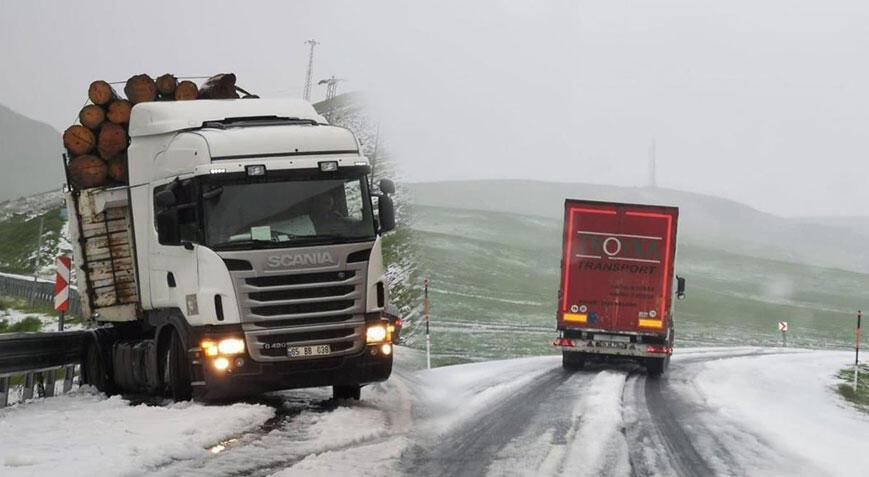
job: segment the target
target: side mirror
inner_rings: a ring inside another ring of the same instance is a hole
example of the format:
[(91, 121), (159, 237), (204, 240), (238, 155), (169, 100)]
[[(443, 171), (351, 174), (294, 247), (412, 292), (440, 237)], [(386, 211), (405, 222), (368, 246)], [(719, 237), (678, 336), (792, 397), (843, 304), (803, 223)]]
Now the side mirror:
[(177, 201), (177, 199), (174, 192), (174, 188), (170, 187), (165, 188), (167, 189), (162, 190), (155, 195), (155, 202), (159, 207), (164, 208), (169, 208), (175, 205)]
[(387, 232), (393, 230), (395, 227), (395, 215), (394, 204), (391, 197), (384, 195), (379, 198), (378, 205), (378, 215), (381, 233)]
[(379, 184), (379, 188), (382, 193), (386, 195), (391, 195), (395, 193), (395, 185), (393, 181), (389, 179), (381, 179)]
[(176, 208), (169, 208), (157, 214), (157, 230), (159, 243), (166, 245), (180, 245), (180, 231), (178, 213)]
[(677, 286), (676, 295), (677, 299), (681, 300), (686, 297), (685, 289), (686, 291), (686, 279), (682, 277), (676, 276), (677, 282)]

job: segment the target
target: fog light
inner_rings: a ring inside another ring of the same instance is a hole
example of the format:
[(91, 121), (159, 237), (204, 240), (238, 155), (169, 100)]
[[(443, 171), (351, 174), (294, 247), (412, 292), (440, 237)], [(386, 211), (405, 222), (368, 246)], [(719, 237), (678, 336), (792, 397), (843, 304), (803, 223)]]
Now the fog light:
[(217, 343), (211, 340), (203, 340), (200, 345), (204, 352), (206, 356), (211, 357), (216, 357), (219, 353)]
[(229, 365), (229, 360), (223, 357), (219, 357), (214, 360), (214, 367), (218, 370), (222, 371), (227, 369)]
[(387, 356), (391, 354), (392, 352), (392, 345), (388, 343), (386, 343), (381, 346), (381, 353)]
[(338, 170), (338, 161), (324, 161), (319, 163), (319, 167), (322, 172), (334, 172)]
[(243, 353), (245, 349), (244, 340), (237, 338), (228, 338), (220, 341), (218, 345), (218, 350), (221, 355), (233, 355)]
[(373, 343), (380, 342), (385, 340), (387, 336), (387, 329), (382, 325), (372, 325), (367, 328), (366, 339), (368, 343)]
[(238, 358), (237, 360), (236, 358), (235, 365), (238, 368), (244, 367), (245, 361), (243, 358)]

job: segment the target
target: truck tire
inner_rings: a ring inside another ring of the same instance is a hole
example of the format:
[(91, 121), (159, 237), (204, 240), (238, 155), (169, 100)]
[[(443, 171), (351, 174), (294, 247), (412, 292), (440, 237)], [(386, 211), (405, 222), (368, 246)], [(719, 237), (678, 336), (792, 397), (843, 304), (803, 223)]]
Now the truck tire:
[(176, 401), (183, 401), (190, 400), (192, 395), (192, 389), (190, 375), (190, 368), (186, 350), (182, 341), (177, 332), (173, 331), (171, 335), (162, 360), (163, 366), (163, 383), (166, 396)]
[(88, 345), (82, 365), (82, 381), (86, 384), (92, 385), (98, 390), (108, 395), (114, 394), (114, 384), (111, 377), (109, 376), (105, 362), (100, 353), (97, 343), (93, 341)]
[(668, 356), (664, 358), (646, 358), (645, 365), (647, 372), (650, 376), (656, 377), (662, 375), (666, 370), (668, 366), (670, 357)]
[(562, 364), (564, 369), (573, 371), (582, 369), (585, 364), (585, 358), (584, 354), (577, 352), (562, 351), (563, 355)]
[(361, 394), (361, 385), (337, 385), (333, 387), (333, 399), (338, 400), (342, 399), (347, 400), (351, 399), (356, 400), (360, 400)]

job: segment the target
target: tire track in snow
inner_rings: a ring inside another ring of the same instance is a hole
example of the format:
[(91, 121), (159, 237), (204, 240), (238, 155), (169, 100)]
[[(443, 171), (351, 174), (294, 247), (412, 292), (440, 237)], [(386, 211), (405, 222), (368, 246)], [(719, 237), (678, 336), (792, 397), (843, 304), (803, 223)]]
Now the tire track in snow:
[(520, 435), (538, 411), (541, 398), (547, 396), (566, 381), (570, 374), (560, 368), (555, 368), (542, 375), (529, 386), (514, 393), (506, 399), (490, 407), (486, 412), (463, 424), (457, 429), (448, 434), (420, 439), (416, 446), (402, 458), (402, 469), (412, 469), (413, 474), (432, 476), (475, 476), (484, 475), (488, 466), (499, 450), (509, 443), (513, 437)]

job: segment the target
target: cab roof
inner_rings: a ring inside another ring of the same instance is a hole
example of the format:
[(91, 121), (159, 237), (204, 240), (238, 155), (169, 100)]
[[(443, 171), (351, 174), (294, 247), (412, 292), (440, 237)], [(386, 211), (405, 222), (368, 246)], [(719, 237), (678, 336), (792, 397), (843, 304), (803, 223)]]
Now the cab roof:
[(260, 117), (273, 116), (311, 121), (320, 124), (326, 124), (325, 118), (319, 115), (309, 102), (299, 99), (228, 99), (224, 100), (204, 100), (138, 103), (132, 110), (129, 128), (130, 138), (156, 135), (202, 127), (203, 123), (221, 121), (232, 118)]

